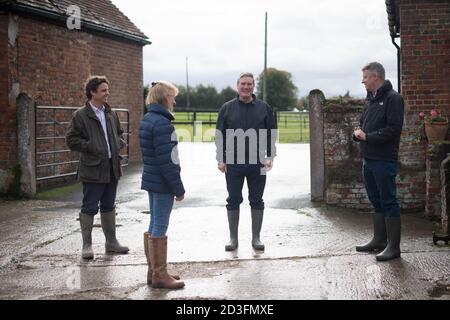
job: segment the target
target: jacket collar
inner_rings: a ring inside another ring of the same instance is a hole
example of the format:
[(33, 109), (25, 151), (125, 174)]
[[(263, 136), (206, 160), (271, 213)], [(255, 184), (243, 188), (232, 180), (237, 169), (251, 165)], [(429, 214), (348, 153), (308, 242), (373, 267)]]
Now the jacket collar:
[(391, 82), (389, 80), (385, 80), (384, 84), (378, 89), (375, 97), (374, 98), (372, 92), (367, 92), (367, 100), (377, 100), (384, 96), (386, 93), (393, 89)]
[[(87, 101), (85, 105), (86, 110), (88, 117), (95, 119), (97, 119), (97, 116), (95, 114), (94, 110), (93, 110), (89, 101)], [(105, 114), (105, 115), (111, 112), (112, 108), (106, 103), (104, 104), (105, 110), (104, 108)]]
[(252, 101), (248, 103), (244, 102), (245, 101), (240, 100), (239, 94), (237, 94), (236, 97), (237, 101), (244, 104), (255, 104), (255, 103), (257, 99), (256, 95), (254, 94), (252, 94)]
[(150, 113), (151, 112), (163, 115), (165, 117), (170, 120), (174, 120), (175, 119), (173, 115), (163, 106), (159, 104), (152, 104), (147, 106), (147, 109)]

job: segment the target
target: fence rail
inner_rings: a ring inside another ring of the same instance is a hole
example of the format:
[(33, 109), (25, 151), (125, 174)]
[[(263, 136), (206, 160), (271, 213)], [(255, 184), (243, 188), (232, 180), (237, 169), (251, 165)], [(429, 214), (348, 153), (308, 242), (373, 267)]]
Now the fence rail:
[[(301, 143), (309, 143), (309, 113), (283, 111), (279, 111), (274, 113), (277, 124), (278, 132), (278, 142)], [(217, 121), (218, 111), (205, 110), (183, 111), (176, 111), (174, 124), (177, 129), (185, 129), (191, 131), (193, 137), (197, 134), (198, 124), (201, 124), (203, 130), (215, 127)], [(212, 141), (210, 140), (202, 140), (203, 141)]]
[[(73, 158), (78, 157), (77, 153), (69, 150), (65, 144), (65, 134), (73, 112), (79, 109), (79, 107), (53, 106), (36, 106), (35, 111), (35, 136), (36, 144), (35, 153), (36, 163), (35, 167), (36, 173), (36, 182), (44, 181), (77, 175), (76, 165), (78, 165), (79, 160)], [(123, 158), (122, 166), (128, 166), (130, 135), (130, 117), (128, 109), (122, 108), (114, 108), (113, 110), (119, 115), (120, 123), (125, 129), (125, 135), (127, 142), (127, 149), (126, 154), (122, 154)], [(122, 115), (127, 120), (122, 119)]]

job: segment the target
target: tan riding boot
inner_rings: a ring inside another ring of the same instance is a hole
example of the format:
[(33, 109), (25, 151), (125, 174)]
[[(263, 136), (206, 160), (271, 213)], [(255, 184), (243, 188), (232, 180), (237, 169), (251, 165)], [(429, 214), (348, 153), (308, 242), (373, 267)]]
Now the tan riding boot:
[(167, 235), (162, 237), (150, 237), (149, 240), (151, 260), (152, 270), (153, 268), (152, 281), (152, 288), (180, 289), (184, 287), (185, 283), (181, 281), (177, 281), (168, 274), (167, 269)]
[[(148, 266), (147, 279), (147, 284), (151, 285), (152, 283), (152, 272), (153, 274), (151, 263), (151, 258), (150, 250), (151, 246), (149, 246), (149, 238), (150, 240), (149, 234), (148, 232), (144, 232), (144, 249), (147, 261)], [(177, 275), (169, 274), (174, 278), (174, 279), (178, 280), (181, 278)]]

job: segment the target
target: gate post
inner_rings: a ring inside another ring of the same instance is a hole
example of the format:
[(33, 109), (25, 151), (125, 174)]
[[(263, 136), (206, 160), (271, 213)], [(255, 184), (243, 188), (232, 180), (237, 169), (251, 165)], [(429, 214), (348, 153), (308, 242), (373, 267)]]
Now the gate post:
[(310, 92), (309, 97), (310, 132), (310, 146), (311, 190), (311, 201), (324, 201), (325, 183), (324, 139), (323, 108), (324, 95), (320, 90), (316, 89)]
[(32, 197), (36, 195), (35, 148), (35, 104), (32, 98), (22, 92), (17, 99), (17, 112), (18, 134), (18, 159), (21, 173), (20, 178), (20, 190), (21, 194), (28, 197)]

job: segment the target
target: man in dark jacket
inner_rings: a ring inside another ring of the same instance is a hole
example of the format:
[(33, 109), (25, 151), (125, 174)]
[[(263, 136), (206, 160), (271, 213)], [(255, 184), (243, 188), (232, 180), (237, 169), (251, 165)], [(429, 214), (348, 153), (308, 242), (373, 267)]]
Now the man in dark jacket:
[(234, 251), (238, 246), (238, 229), (240, 209), (240, 205), (243, 201), (242, 194), (243, 183), (246, 178), (249, 191), (249, 200), (251, 208), (252, 226), (252, 245), (255, 250), (264, 250), (264, 245), (260, 240), (260, 233), (262, 225), (264, 209), (263, 195), (266, 182), (266, 173), (272, 169), (273, 160), (276, 155), (275, 141), (276, 137), (276, 125), (273, 112), (268, 104), (256, 98), (253, 93), (255, 84), (253, 75), (249, 73), (242, 73), (237, 82), (238, 97), (225, 103), (221, 108), (218, 117), (216, 129), (216, 145), (218, 168), (226, 177), (228, 195), (227, 202), (227, 208), (230, 238), (230, 242), (225, 247), (225, 251)]
[(87, 259), (93, 259), (92, 240), (91, 236), (94, 217), (100, 209), (102, 227), (106, 240), (105, 246), (106, 252), (124, 254), (129, 251), (128, 247), (123, 246), (116, 240), (115, 207), (116, 192), (119, 178), (122, 176), (120, 149), (126, 145), (123, 136), (123, 132), (117, 115), (107, 103), (109, 92), (109, 83), (106, 77), (93, 76), (88, 79), (85, 90), (88, 101), (85, 106), (75, 112), (68, 129), (66, 136), (67, 145), (71, 150), (80, 152), (80, 158), (78, 172), (78, 178), (83, 184), (83, 197), (81, 211), (79, 215), (83, 241), (82, 258)]
[(372, 240), (362, 246), (357, 246), (356, 250), (362, 252), (383, 251), (375, 257), (379, 261), (386, 261), (400, 257), (400, 245), (401, 229), (400, 210), (396, 195), (396, 182), (398, 154), (404, 115), (404, 105), (403, 98), (393, 89), (389, 80), (385, 80), (385, 70), (380, 63), (374, 62), (367, 65), (362, 69), (363, 75), (363, 81), (368, 93), (359, 128), (355, 129), (353, 136), (354, 140), (360, 142), (361, 153), (363, 160), (363, 176), (368, 197), (374, 208), (373, 218), (374, 230), (374, 236)]

